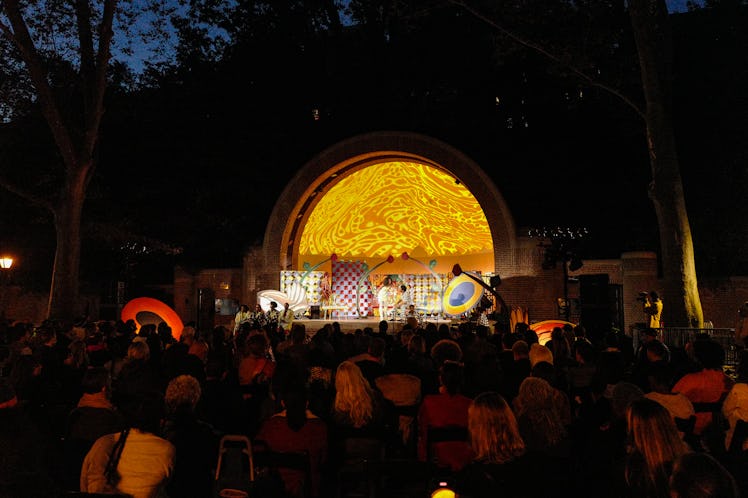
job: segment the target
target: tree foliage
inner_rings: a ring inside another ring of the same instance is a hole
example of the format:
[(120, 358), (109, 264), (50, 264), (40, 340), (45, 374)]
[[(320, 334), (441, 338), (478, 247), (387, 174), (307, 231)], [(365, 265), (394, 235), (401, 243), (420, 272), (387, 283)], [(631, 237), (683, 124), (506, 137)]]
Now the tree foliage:
[[(54, 156), (35, 162), (36, 170), (6, 163), (0, 174), (0, 186), (50, 213), (54, 221), (56, 246), (48, 310), (48, 317), (70, 319), (79, 312), (78, 307), (81, 242), (81, 220), (87, 192), (98, 165), (99, 134), (104, 113), (112, 49), (118, 45), (113, 42), (115, 28), (121, 30), (123, 43), (119, 47), (125, 55), (131, 53), (134, 29), (151, 40), (162, 31), (163, 25), (172, 9), (168, 2), (138, 3), (113, 0), (68, 2), (64, 1), (4, 0), (0, 5), (0, 52), (5, 58), (6, 81), (0, 88), (3, 93), (5, 105), (0, 111), (5, 122), (10, 123), (25, 116), (41, 115), (48, 126), (55, 152)], [(152, 23), (138, 24), (139, 15), (148, 15)]]

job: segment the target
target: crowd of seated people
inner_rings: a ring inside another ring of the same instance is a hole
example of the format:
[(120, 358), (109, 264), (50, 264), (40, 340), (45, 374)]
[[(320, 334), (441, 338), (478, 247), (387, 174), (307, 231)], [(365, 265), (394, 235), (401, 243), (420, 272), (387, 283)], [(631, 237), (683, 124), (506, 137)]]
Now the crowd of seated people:
[(217, 497), (215, 474), (222, 435), (247, 436), (258, 453), (301, 453), (309, 464), (305, 470), (277, 468), (274, 492), (264, 489), (266, 495), (293, 498), (344, 497), (359, 490), (364, 473), (343, 484), (343, 468), (361, 468), (361, 462), (395, 459), (403, 465), (427, 464), (463, 498), (575, 496), (649, 497), (696, 496), (684, 488), (693, 476), (689, 469), (698, 467), (703, 480), (728, 497), (745, 491), (747, 432), (739, 422), (748, 420), (748, 352), (742, 353), (735, 380), (722, 371), (725, 353), (721, 345), (707, 335), (697, 335), (682, 351), (664, 345), (650, 332), (640, 351), (633, 352), (630, 339), (612, 332), (600, 342), (589, 341), (582, 326), (574, 330), (554, 330), (548, 343), (540, 346), (537, 335), (522, 323), (513, 331), (464, 322), (454, 329), (444, 325), (407, 323), (394, 333), (386, 324), (345, 334), (335, 322), (313, 331), (296, 322), (285, 336), (249, 322), (240, 325), (235, 333), (222, 326), (200, 332), (189, 323), (176, 339), (166, 324), (137, 328), (133, 322), (109, 321), (69, 324), (48, 321), (38, 326), (22, 322), (2, 324), (2, 341), (7, 353), (0, 381), (0, 496), (73, 496), (73, 492), (114, 493), (135, 497)]

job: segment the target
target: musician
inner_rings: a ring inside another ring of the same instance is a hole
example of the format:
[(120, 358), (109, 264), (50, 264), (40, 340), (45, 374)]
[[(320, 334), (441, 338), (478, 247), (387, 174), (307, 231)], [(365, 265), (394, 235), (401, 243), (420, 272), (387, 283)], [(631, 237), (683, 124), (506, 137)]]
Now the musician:
[(266, 324), (267, 324), (267, 320), (265, 312), (262, 308), (260, 304), (255, 304), (255, 310), (251, 313), (250, 320), (254, 329), (264, 329)]
[(279, 328), (282, 328), (285, 334), (290, 333), (294, 318), (293, 310), (291, 310), (288, 302), (284, 302), (284, 309), (280, 312), (279, 319)]
[(251, 321), (251, 316), (252, 314), (249, 309), (249, 306), (245, 304), (241, 304), (239, 310), (235, 316), (235, 325), (233, 329), (233, 334), (236, 334), (241, 324), (246, 323)]
[(392, 281), (390, 277), (385, 277), (377, 295), (377, 299), (379, 304), (379, 315), (382, 320), (386, 320), (388, 308), (393, 304), (393, 295)]
[(406, 317), (409, 308), (414, 306), (412, 289), (403, 284), (399, 287), (401, 292), (399, 298), (395, 304), (395, 310), (399, 309), (402, 315)]
[(418, 317), (418, 313), (417, 312), (414, 304), (410, 304), (405, 312), (405, 318), (413, 317), (417, 318)]

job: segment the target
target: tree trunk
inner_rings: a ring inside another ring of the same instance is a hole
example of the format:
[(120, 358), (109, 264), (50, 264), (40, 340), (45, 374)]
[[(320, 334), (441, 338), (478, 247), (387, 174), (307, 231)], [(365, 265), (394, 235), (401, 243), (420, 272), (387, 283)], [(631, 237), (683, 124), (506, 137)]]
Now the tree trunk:
[(698, 290), (692, 237), (687, 212), (675, 141), (672, 119), (671, 64), (670, 36), (667, 7), (664, 0), (629, 0), (629, 9), (640, 62), (642, 85), (646, 102), (646, 128), (652, 177), (648, 194), (654, 205), (658, 221), (662, 267), (664, 286), (662, 298), (664, 303), (663, 314), (664, 325), (680, 327), (701, 327), (703, 323), (703, 314)]
[(85, 198), (85, 187), (84, 172), (90, 168), (84, 167), (79, 169), (79, 175), (69, 174), (67, 183), (61, 191), (62, 197), (55, 211), (56, 248), (51, 287), (50, 291), (47, 316), (52, 319), (70, 319), (80, 314), (78, 307), (81, 242), (80, 232), (82, 211)]

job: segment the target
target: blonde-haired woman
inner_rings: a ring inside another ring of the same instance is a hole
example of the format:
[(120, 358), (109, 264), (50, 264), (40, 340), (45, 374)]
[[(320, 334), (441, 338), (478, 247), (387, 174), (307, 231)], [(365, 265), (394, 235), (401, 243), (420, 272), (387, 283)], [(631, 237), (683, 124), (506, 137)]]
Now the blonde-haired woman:
[(528, 450), (538, 451), (565, 459), (571, 459), (571, 440), (562, 419), (562, 411), (565, 407), (557, 405), (554, 388), (544, 379), (537, 377), (527, 377), (521, 382), (518, 394), (512, 402), (513, 410), (517, 419), (520, 433), (527, 446)]
[(543, 468), (527, 450), (520, 434), (516, 418), (509, 405), (501, 395), (495, 392), (484, 392), (475, 397), (468, 410), (468, 427), (474, 460), (456, 475), (456, 483), (459, 496), (467, 496), (473, 498), (486, 498), (500, 496), (504, 498), (519, 497), (552, 496), (545, 489), (541, 490), (539, 484), (545, 480), (537, 476), (537, 468)]
[(333, 446), (342, 452), (342, 458), (353, 457), (349, 451), (344, 451), (346, 446), (346, 440), (358, 440), (365, 439), (371, 442), (381, 442), (382, 444), (395, 437), (397, 426), (393, 408), (383, 397), (379, 391), (373, 389), (356, 364), (350, 361), (343, 361), (338, 366), (335, 375), (335, 394), (332, 411), (332, 424)]
[(626, 416), (629, 445), (624, 474), (626, 488), (630, 496), (644, 496), (652, 498), (670, 498), (669, 480), (672, 473), (674, 463), (683, 455), (690, 452), (688, 445), (682, 440), (672, 417), (667, 409), (657, 402), (645, 397), (632, 402), (627, 409)]
[(368, 381), (363, 375), (361, 370), (354, 362), (344, 361), (339, 364), (335, 376), (335, 388), (336, 392), (333, 405), (333, 418), (336, 424), (342, 425), (355, 429), (363, 429), (376, 422), (381, 414), (381, 398), (371, 386)]

